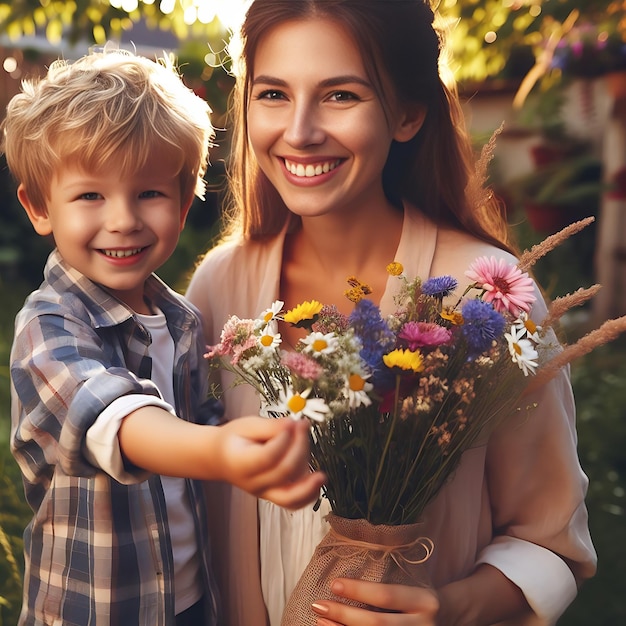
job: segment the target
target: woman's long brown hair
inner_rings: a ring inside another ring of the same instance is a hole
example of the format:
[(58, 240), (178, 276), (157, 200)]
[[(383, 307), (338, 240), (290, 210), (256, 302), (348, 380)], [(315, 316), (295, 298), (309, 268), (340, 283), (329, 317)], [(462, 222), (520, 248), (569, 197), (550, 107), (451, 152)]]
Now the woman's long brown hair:
[(507, 225), (496, 199), (483, 188), (483, 181), (477, 172), (475, 153), (465, 126), (464, 116), (455, 87), (444, 83), (440, 75), (440, 57), (443, 46), (443, 34), (435, 25), (435, 16), (428, 0), (254, 0), (249, 9), (241, 33), (241, 58), (233, 61), (237, 76), (231, 104), (233, 139), (229, 171), (229, 192), (226, 215), (227, 232), (248, 238), (258, 238), (279, 232), (291, 215), (277, 192), (259, 168), (249, 146), (246, 114), (248, 106), (256, 52), (261, 39), (271, 27), (287, 21), (315, 18), (330, 19), (342, 26), (352, 36), (362, 55), (366, 69), (384, 107), (389, 106), (384, 86), (391, 85), (399, 102), (426, 105), (427, 113), (422, 127), (413, 140), (405, 143), (393, 142), (383, 173), (383, 186), (388, 199), (397, 206), (408, 200), (437, 223), (458, 228), (501, 248), (512, 250)]

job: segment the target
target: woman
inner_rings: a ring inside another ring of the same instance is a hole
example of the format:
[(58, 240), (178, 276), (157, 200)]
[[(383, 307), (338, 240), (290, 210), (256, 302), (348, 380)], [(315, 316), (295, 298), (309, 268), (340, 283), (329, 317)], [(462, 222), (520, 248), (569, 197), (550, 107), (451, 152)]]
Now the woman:
[[(440, 38), (427, 0), (254, 0), (246, 16), (237, 80), (231, 178), (232, 210), (228, 239), (207, 254), (193, 276), (187, 296), (204, 312), (207, 343), (215, 344), (227, 316), (255, 317), (278, 298), (288, 309), (307, 299), (334, 304), (346, 314), (353, 305), (343, 297), (348, 275), (362, 277), (373, 289), (371, 297), (385, 315), (393, 310), (393, 286), (384, 268), (392, 260), (401, 261), (408, 276), (452, 275), (458, 278), (475, 258), (484, 254), (513, 259), (500, 213), (474, 174), (471, 146), (464, 130), (458, 98), (439, 76)], [(333, 590), (338, 596), (360, 600), (380, 609), (376, 613), (335, 602), (314, 603), (320, 624), (490, 624), (514, 618), (525, 624), (553, 624), (576, 594), (577, 584), (595, 572), (595, 555), (588, 532), (584, 502), (587, 483), (576, 456), (575, 413), (570, 385), (565, 371), (533, 398), (539, 405), (523, 423), (494, 434), (487, 445), (467, 452), (458, 471), (425, 512), (425, 533), (435, 541), (435, 552), (428, 562), (433, 591), (348, 580), (337, 581)], [(228, 623), (243, 626), (263, 624), (265, 608), (271, 625), (279, 625), (284, 603), (326, 529), (325, 512), (306, 509), (293, 514), (233, 490), (221, 505), (227, 516), (215, 539), (228, 566), (223, 566)], [(251, 389), (229, 388), (229, 377), (224, 374), (225, 402), (229, 419), (257, 410), (259, 399)], [(294, 345), (299, 337), (297, 329), (282, 327), (284, 345)], [(532, 317), (541, 319), (546, 307), (538, 291)], [(219, 302), (206, 294), (222, 293)]]

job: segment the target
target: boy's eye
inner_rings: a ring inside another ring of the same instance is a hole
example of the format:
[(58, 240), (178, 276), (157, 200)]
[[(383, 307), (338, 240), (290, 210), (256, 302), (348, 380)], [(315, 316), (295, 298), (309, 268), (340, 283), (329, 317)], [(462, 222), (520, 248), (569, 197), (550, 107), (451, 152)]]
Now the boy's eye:
[(162, 195), (160, 191), (154, 190), (146, 190), (148, 191), (141, 192), (139, 196), (141, 198), (154, 198), (158, 197)]
[(85, 192), (87, 193), (82, 193), (79, 197), (84, 200), (97, 200), (101, 198), (102, 197), (99, 193), (95, 192)]

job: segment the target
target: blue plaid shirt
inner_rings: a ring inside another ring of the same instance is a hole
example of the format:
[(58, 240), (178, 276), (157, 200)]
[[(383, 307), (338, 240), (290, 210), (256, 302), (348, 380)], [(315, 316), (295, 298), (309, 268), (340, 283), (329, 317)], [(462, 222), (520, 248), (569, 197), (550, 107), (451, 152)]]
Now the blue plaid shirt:
[[(151, 361), (147, 354), (151, 336), (128, 308), (95, 283), (66, 265), (56, 250), (49, 257), (40, 289), (31, 294), (17, 317), (11, 360), (12, 402), (12, 452), (22, 471), (26, 498), (35, 513), (24, 534), (25, 558), (24, 603), (19, 625), (136, 626), (167, 626), (175, 624), (173, 562), (164, 495), (159, 476), (137, 472), (137, 483), (123, 485), (89, 463), (84, 453), (85, 434), (102, 411), (116, 399), (128, 394), (160, 394), (151, 380)], [(206, 423), (215, 418), (206, 404), (207, 376), (204, 339), (196, 309), (152, 275), (146, 282), (146, 297), (163, 311), (175, 344), (174, 389), (177, 414), (184, 420)], [(187, 484), (196, 526), (196, 539), (201, 560), (208, 608), (207, 624), (217, 624), (217, 604), (210, 578), (206, 512), (201, 483), (189, 480)]]

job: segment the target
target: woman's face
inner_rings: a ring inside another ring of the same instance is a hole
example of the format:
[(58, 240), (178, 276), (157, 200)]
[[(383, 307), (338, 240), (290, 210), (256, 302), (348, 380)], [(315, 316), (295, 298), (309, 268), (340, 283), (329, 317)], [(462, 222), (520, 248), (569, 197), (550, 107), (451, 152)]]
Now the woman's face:
[(321, 215), (333, 212), (360, 212), (383, 201), (382, 174), (392, 139), (402, 139), (403, 117), (398, 108), (392, 106), (388, 116), (367, 74), (358, 48), (346, 31), (332, 20), (315, 18), (282, 23), (269, 30), (261, 39), (255, 56), (248, 116), (249, 140), (260, 166), (291, 211), (304, 217)]

